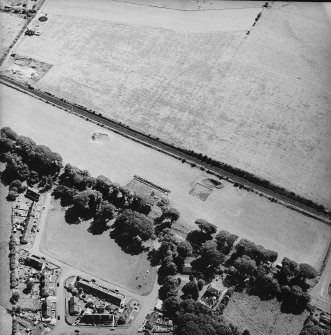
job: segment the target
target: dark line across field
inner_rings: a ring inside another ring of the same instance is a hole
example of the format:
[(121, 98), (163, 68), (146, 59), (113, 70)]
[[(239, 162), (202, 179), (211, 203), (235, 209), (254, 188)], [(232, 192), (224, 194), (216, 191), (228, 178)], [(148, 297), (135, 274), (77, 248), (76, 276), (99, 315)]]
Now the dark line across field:
[(316, 210), (316, 209), (275, 191), (270, 188), (264, 187), (239, 176), (234, 173), (208, 163), (188, 152), (188, 150), (176, 147), (159, 139), (152, 137), (137, 130), (131, 128), (123, 123), (112, 120), (85, 108), (68, 102), (54, 96), (46, 92), (42, 92), (33, 88), (29, 85), (25, 85), (5, 76), (0, 75), (0, 82), (8, 86), (52, 104), (56, 106), (100, 124), (121, 135), (181, 160), (185, 160), (188, 164), (194, 164), (205, 169), (213, 174), (219, 175), (221, 177), (226, 177), (231, 181), (238, 184), (257, 191), (268, 197), (277, 199), (277, 201), (292, 209), (319, 220), (330, 224), (331, 221), (327, 213)]

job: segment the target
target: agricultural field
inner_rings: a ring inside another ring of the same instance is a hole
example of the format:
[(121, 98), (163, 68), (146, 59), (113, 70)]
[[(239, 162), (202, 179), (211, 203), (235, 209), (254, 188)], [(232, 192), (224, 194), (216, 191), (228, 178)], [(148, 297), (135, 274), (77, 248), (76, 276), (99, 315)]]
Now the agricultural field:
[(263, 2), (244, 2), (241, 8), (231, 2), (209, 4), (186, 1), (181, 4), (177, 1), (138, 1), (138, 3), (93, 1), (93, 8), (90, 2), (73, 0), (63, 2), (50, 0), (42, 10), (49, 16), (41, 35), (25, 37), (14, 51), (18, 54), (48, 64), (52, 67), (35, 85), (39, 88), (98, 111), (112, 118), (181, 146), (197, 151), (270, 180), (279, 185), (331, 208), (331, 190), (326, 181), (331, 179), (331, 134), (329, 123), (331, 76), (328, 66), (331, 62), (331, 45), (325, 42), (331, 38), (331, 30), (321, 4), (272, 3), (271, 8), (264, 9), (260, 20), (252, 27), (256, 15), (261, 11)]
[[(169, 197), (170, 203), (180, 211), (181, 217), (176, 227), (187, 230), (197, 229), (193, 222), (200, 217), (217, 225), (218, 229), (224, 229), (260, 244), (279, 253), (279, 259), (286, 256), (298, 262), (306, 262), (318, 269), (321, 265), (331, 237), (331, 230), (329, 226), (257, 195), (234, 187), (222, 179), (223, 188), (213, 190), (204, 201), (200, 194), (190, 194), (197, 184), (203, 184), (205, 179), (211, 177), (206, 173), (165, 155), (108, 131), (103, 128), (28, 96), (6, 87), (1, 86), (0, 94), (4, 97), (1, 103), (2, 113), (1, 125), (11, 126), (17, 133), (26, 135), (58, 152), (63, 157), (64, 163), (69, 163), (89, 171), (95, 177), (101, 174), (122, 185), (127, 185), (134, 175), (138, 175), (164, 188), (171, 190)], [(53, 227), (62, 227), (67, 230), (79, 229), (82, 235), (92, 240), (93, 236), (86, 232), (87, 226), (66, 226), (60, 220)], [(91, 138), (97, 133), (106, 134), (97, 140)], [(110, 244), (109, 238), (106, 233), (104, 239)], [(58, 237), (61, 246), (61, 239), (65, 237)], [(53, 236), (59, 236), (57, 231)]]
[(299, 315), (287, 314), (281, 313), (280, 310), (279, 304), (276, 299), (268, 301), (261, 301), (257, 296), (250, 296), (244, 293), (234, 293), (234, 294), (224, 312), (224, 316), (230, 320), (241, 331), (248, 329), (252, 335), (262, 335), (266, 334), (275, 335), (295, 335), (299, 334), (303, 326), (305, 320), (309, 314), (307, 311)]
[(0, 58), (10, 46), (24, 25), (26, 20), (18, 16), (12, 14), (1, 12), (0, 13)]

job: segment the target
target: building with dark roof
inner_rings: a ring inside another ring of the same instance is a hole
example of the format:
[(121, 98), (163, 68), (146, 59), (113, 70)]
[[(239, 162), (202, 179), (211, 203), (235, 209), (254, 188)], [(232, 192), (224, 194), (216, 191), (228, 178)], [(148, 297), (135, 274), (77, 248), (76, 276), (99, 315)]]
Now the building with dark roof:
[(40, 194), (37, 190), (32, 188), (28, 188), (25, 195), (27, 198), (36, 202), (39, 201), (40, 195)]
[(83, 289), (86, 293), (89, 293), (106, 300), (107, 301), (117, 306), (119, 306), (123, 304), (125, 300), (125, 295), (119, 293), (113, 290), (104, 287), (99, 285), (94, 282), (81, 278), (79, 278), (76, 282), (76, 286)]
[(52, 316), (52, 313), (51, 302), (49, 298), (46, 298), (42, 306), (42, 314), (44, 318), (48, 318)]
[(38, 256), (32, 255), (25, 258), (25, 260), (26, 264), (34, 268), (39, 271), (41, 271), (44, 265), (42, 261)]
[(69, 314), (71, 315), (75, 315), (79, 314), (80, 310), (79, 300), (78, 297), (74, 296), (72, 296), (69, 300)]

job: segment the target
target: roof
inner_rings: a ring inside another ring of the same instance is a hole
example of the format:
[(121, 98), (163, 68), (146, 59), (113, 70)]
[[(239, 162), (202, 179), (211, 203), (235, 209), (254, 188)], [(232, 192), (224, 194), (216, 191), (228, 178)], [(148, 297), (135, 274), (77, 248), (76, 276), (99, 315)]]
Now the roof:
[(98, 292), (109, 297), (111, 301), (119, 305), (120, 305), (125, 298), (125, 295), (110, 289), (97, 284), (97, 283), (81, 278), (77, 281), (77, 285), (81, 285), (86, 288), (90, 288), (93, 289), (98, 295)]

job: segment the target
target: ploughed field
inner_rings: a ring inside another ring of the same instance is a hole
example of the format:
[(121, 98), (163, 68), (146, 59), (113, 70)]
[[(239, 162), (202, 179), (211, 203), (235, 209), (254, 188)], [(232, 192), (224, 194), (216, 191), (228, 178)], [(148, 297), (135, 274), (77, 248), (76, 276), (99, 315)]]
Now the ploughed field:
[[(222, 179), (224, 187), (207, 193), (193, 192), (197, 185), (203, 185), (206, 178), (211, 178), (208, 174), (161, 153), (118, 135), (57, 108), (7, 87), (0, 85), (2, 115), (1, 126), (9, 126), (18, 133), (31, 137), (38, 143), (46, 145), (63, 157), (64, 162), (89, 171), (95, 177), (102, 174), (122, 185), (127, 185), (135, 174), (171, 191), (169, 197), (171, 204), (181, 212), (179, 225), (183, 224), (190, 229), (198, 229), (194, 224), (195, 219), (201, 218), (217, 225), (218, 230), (224, 229), (262, 245), (279, 253), (279, 259), (286, 256), (300, 263), (306, 262), (318, 269), (325, 255), (331, 235), (330, 226), (270, 201), (253, 193), (238, 189)], [(107, 232), (100, 236), (94, 236), (87, 232), (88, 225), (70, 226), (64, 222), (63, 213), (59, 213), (59, 220), (53, 220), (48, 237), (50, 252), (57, 257), (71, 257), (69, 253), (74, 252), (79, 263), (83, 261), (90, 251), (96, 260), (100, 252), (100, 262), (110, 261), (120, 250), (109, 237)], [(89, 267), (95, 267), (95, 271), (108, 271), (116, 276), (120, 275), (110, 267), (101, 268), (97, 262), (89, 262)], [(108, 134), (106, 138), (93, 141), (91, 137), (97, 133)], [(128, 265), (130, 258), (126, 254), (114, 259), (124, 259), (123, 264)], [(97, 242), (100, 238), (100, 250)], [(76, 260), (71, 264), (75, 266)]]
[(49, 1), (42, 11), (49, 14), (40, 36), (25, 37), (15, 50), (16, 54), (38, 60), (52, 66), (35, 85), (42, 89), (100, 112), (109, 117), (183, 147), (194, 150), (257, 175), (331, 208), (331, 189), (327, 182), (331, 177), (331, 153), (330, 108), (331, 74), (328, 68), (331, 61), (331, 45), (325, 41), (330, 40), (331, 32), (321, 4), (273, 3), (271, 8), (263, 10), (262, 16), (253, 28), (255, 16), (261, 11), (262, 2), (244, 3), (243, 8), (231, 8), (227, 1), (222, 9), (218, 3), (202, 10), (188, 5), (177, 7), (186, 11), (176, 11), (177, 1), (157, 2), (157, 6), (168, 5), (169, 9), (141, 5), (118, 2), (93, 1), (94, 7), (90, 2), (72, 0), (68, 1)]

